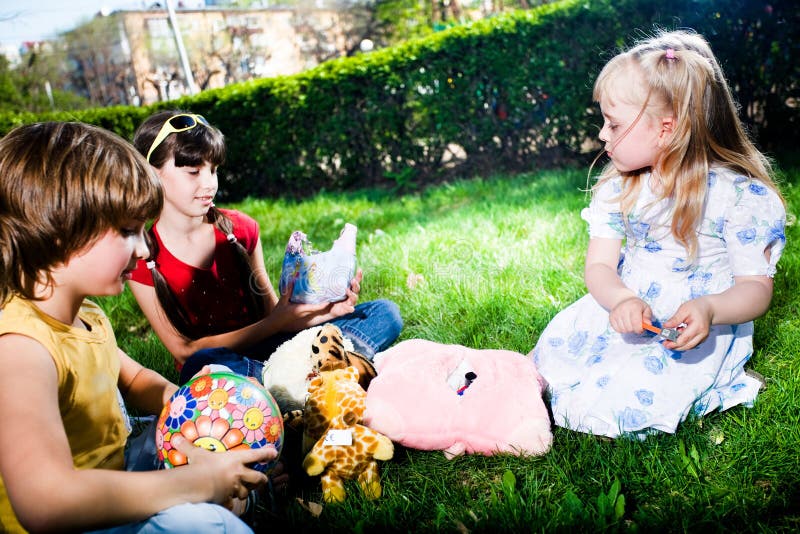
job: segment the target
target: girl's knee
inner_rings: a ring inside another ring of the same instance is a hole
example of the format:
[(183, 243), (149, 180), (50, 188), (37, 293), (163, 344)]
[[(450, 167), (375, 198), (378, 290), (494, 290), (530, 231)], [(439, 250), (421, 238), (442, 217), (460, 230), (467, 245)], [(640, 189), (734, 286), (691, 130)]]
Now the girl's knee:
[(392, 330), (398, 337), (403, 326), (403, 320), (401, 315), (399, 306), (393, 301), (386, 299), (380, 299), (372, 302), (375, 302), (377, 315), (381, 316), (385, 320), (387, 328)]
[(371, 302), (372, 308), (370, 311), (370, 316), (373, 320), (373, 326), (377, 334), (374, 340), (377, 344), (376, 352), (384, 350), (394, 342), (399, 336), (403, 327), (403, 321), (399, 307), (395, 302), (387, 299), (381, 299)]

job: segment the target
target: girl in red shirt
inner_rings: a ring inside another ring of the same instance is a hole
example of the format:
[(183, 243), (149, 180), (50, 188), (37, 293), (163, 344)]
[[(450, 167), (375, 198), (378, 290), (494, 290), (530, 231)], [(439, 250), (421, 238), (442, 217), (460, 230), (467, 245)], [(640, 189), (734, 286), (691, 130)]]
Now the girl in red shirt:
[(262, 363), (282, 343), (303, 329), (328, 322), (336, 324), (353, 343), (355, 350), (370, 358), (393, 343), (403, 326), (397, 305), (386, 299), (357, 304), (363, 274), (359, 268), (343, 301), (333, 303), (299, 304), (289, 302), (290, 288), (284, 295), (278, 296), (266, 272), (258, 223), (244, 213), (216, 208), (213, 201), (218, 189), (217, 169), (225, 160), (225, 142), (223, 134), (199, 115), (181, 111), (161, 111), (145, 120), (135, 133), (134, 144), (156, 170), (163, 184), (165, 195), (164, 207), (148, 233), (151, 256), (140, 261), (130, 283), (131, 290), (155, 332), (175, 359), (183, 382), (208, 363), (224, 364), (237, 372), (261, 379)]

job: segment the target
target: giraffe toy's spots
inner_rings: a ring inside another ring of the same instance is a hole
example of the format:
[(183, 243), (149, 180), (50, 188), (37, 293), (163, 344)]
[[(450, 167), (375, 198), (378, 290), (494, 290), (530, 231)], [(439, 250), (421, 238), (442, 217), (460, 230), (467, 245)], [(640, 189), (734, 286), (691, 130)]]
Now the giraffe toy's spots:
[(373, 500), (381, 496), (381, 491), (377, 461), (392, 459), (394, 450), (391, 440), (360, 423), (366, 407), (366, 392), (358, 383), (359, 373), (353, 366), (345, 368), (322, 372), (310, 381), (308, 398), (304, 414), (305, 425), (304, 446), (314, 443), (303, 463), (304, 470), (311, 476), (321, 475), (323, 498), (326, 502), (342, 502), (345, 497), (344, 480), (357, 479), (366, 497)]

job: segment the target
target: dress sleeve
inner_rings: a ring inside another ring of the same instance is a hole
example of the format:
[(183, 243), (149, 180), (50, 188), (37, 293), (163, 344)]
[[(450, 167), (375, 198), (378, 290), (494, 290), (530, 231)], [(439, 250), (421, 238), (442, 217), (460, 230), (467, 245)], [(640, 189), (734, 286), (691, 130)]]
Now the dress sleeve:
[[(744, 180), (737, 184), (735, 200), (728, 209), (724, 234), (733, 275), (738, 276), (764, 275), (772, 277), (776, 271), (776, 265), (785, 246), (785, 235), (784, 231), (786, 219), (785, 209), (777, 193), (757, 180)], [(764, 254), (769, 250), (769, 260)]]
[(615, 178), (606, 181), (594, 190), (590, 205), (582, 210), (581, 216), (588, 224), (588, 229), (590, 237), (621, 239), (625, 238), (625, 229), (618, 199), (621, 192), (621, 182), (619, 178)]

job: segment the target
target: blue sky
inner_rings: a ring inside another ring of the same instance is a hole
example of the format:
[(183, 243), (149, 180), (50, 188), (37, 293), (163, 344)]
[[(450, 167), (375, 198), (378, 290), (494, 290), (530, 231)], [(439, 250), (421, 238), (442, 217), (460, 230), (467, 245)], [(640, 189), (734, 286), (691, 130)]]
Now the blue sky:
[(158, 0), (0, 0), (0, 45), (18, 45), (25, 41), (34, 41), (54, 37), (62, 31), (69, 30), (93, 16), (104, 8), (111, 10), (120, 9), (140, 9), (152, 4)]

